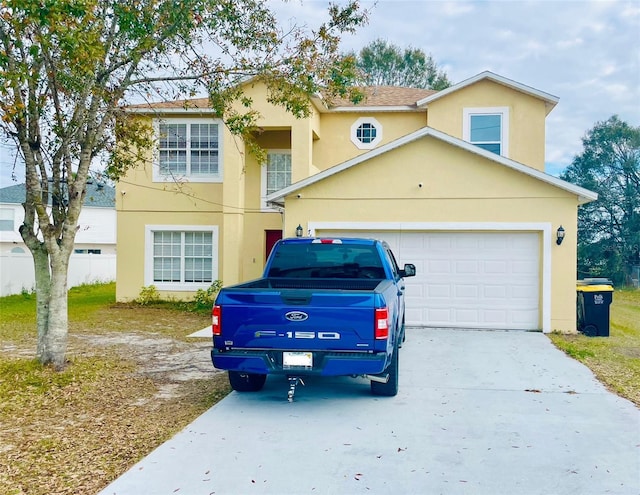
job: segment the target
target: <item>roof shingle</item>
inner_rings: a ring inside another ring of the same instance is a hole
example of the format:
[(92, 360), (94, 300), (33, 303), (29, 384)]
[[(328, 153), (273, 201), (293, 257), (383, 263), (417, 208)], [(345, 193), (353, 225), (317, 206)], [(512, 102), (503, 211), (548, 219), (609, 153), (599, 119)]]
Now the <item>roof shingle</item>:
[[(87, 191), (84, 202), (84, 206), (95, 207), (111, 208), (115, 207), (115, 189), (103, 182), (93, 180), (87, 183)], [(26, 184), (18, 184), (0, 189), (0, 203), (17, 204), (21, 204), (25, 201), (26, 195)]]

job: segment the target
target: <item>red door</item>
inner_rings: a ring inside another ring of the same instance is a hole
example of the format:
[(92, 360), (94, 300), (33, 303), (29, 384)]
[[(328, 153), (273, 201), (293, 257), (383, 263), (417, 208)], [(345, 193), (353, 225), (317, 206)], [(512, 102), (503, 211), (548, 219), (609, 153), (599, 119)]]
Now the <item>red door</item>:
[(266, 237), (265, 248), (265, 263), (274, 245), (278, 240), (282, 238), (282, 230), (265, 230)]

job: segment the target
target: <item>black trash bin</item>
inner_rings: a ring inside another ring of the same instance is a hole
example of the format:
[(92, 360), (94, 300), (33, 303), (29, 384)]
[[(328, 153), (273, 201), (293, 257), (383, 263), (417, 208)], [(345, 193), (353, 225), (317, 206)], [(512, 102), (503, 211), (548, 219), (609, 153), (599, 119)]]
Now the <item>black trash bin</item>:
[(577, 316), (578, 330), (588, 336), (609, 336), (610, 332), (610, 307), (614, 291), (611, 280), (600, 278), (591, 278), (577, 281)]

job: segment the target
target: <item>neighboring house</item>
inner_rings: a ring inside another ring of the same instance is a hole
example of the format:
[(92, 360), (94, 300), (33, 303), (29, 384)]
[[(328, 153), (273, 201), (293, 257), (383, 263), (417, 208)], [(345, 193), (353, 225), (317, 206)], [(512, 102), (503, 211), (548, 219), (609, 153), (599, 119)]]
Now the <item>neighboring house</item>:
[[(407, 281), (407, 324), (443, 327), (575, 331), (576, 307), (575, 278), (576, 261), (577, 205), (595, 200), (598, 195), (545, 173), (545, 119), (559, 98), (487, 71), (442, 91), (389, 87), (368, 87), (366, 100), (357, 106), (345, 101), (326, 105), (320, 98), (314, 99), (312, 116), (300, 120), (267, 103), (265, 86), (249, 81), (244, 88), (260, 115), (258, 141), (269, 153), (263, 165), (247, 154), (241, 140), (233, 137), (202, 99), (133, 106), (128, 110), (150, 120), (157, 137), (157, 150), (119, 183), (116, 204), (120, 245), (118, 252), (117, 300), (133, 300), (144, 286), (154, 285), (163, 293), (180, 299), (220, 278), (226, 285), (260, 276), (268, 251), (280, 236), (295, 236), (298, 226), (306, 236), (371, 236), (389, 241), (400, 262), (415, 262), (419, 275)], [(558, 245), (557, 236), (562, 225), (566, 238)]]
[[(91, 178), (87, 184), (87, 192), (84, 205), (79, 218), (79, 229), (76, 235), (74, 250), (71, 256), (68, 277), (68, 286), (71, 287), (85, 283), (116, 280), (116, 231), (115, 188)], [(33, 259), (29, 250), (24, 243), (18, 230), (24, 219), (24, 210), (22, 204), (25, 200), (26, 194), (25, 184), (0, 188), (0, 296), (19, 293), (23, 290), (32, 291), (35, 286)]]

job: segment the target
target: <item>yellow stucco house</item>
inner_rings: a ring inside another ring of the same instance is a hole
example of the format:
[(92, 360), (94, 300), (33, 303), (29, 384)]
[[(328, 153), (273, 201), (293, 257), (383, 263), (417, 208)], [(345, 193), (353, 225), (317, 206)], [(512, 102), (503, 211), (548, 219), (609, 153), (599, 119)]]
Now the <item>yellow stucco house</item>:
[(154, 285), (164, 294), (182, 298), (220, 278), (227, 285), (259, 277), (270, 248), (279, 237), (295, 236), (297, 229), (310, 236), (365, 236), (387, 240), (401, 263), (416, 263), (419, 275), (407, 281), (407, 324), (441, 327), (576, 331), (575, 289), (577, 206), (596, 199), (596, 194), (544, 173), (545, 118), (558, 102), (557, 97), (489, 72), (484, 72), (442, 91), (389, 87), (368, 88), (366, 101), (358, 105), (339, 101), (328, 107), (320, 98), (313, 100), (313, 114), (301, 120), (266, 102), (266, 87), (249, 81), (244, 89), (261, 115), (259, 144), (269, 152), (264, 165), (247, 153), (241, 140), (232, 136), (201, 99), (130, 107), (130, 111), (151, 119), (157, 138), (157, 149), (146, 163), (128, 173), (117, 186), (117, 300), (135, 299), (143, 286)]

